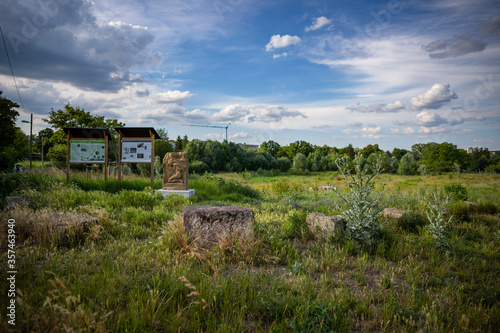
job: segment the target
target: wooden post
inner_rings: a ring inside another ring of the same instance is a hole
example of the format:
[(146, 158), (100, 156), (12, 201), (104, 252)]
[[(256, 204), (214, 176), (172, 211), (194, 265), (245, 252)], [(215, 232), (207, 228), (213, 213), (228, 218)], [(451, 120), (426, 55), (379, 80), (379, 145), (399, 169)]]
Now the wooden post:
[(154, 151), (155, 137), (152, 131), (150, 129), (151, 145), (151, 189), (154, 190)]
[(121, 180), (122, 176), (122, 164), (121, 160), (122, 148), (122, 133), (123, 132), (119, 131), (119, 138), (118, 164), (118, 191), (120, 191)]
[(70, 180), (70, 137), (71, 137), (69, 132), (68, 130), (67, 137), (67, 156), (66, 163), (67, 161), (66, 166), (67, 180), (67, 184), (69, 184)]
[(104, 171), (105, 177), (104, 175), (105, 181), (106, 182), (107, 182), (108, 172), (107, 173), (108, 167), (108, 137), (105, 131), (102, 132), (104, 132), (105, 144), (105, 160)]

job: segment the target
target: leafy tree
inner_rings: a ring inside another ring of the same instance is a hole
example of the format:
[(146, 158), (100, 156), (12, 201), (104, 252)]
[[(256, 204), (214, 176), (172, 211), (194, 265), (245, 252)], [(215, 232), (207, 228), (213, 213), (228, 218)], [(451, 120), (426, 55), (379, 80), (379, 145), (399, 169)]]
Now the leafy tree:
[(281, 158), (276, 159), (276, 169), (281, 172), (286, 172), (292, 167), (292, 163), (288, 158), (284, 157), (279, 157)]
[(305, 171), (307, 168), (307, 160), (306, 156), (302, 153), (297, 153), (294, 158), (293, 161), (293, 167), (296, 171), (301, 172)]
[(259, 149), (266, 151), (272, 155), (275, 159), (277, 156), (277, 154), (281, 146), (276, 142), (272, 140), (268, 140), (270, 141), (264, 141)]
[(34, 141), (34, 150), (41, 154), (42, 150), (42, 136), (43, 138), (43, 152), (46, 156), (50, 148), (54, 145), (50, 140), (54, 133), (54, 131), (50, 128), (46, 128), (40, 131), (39, 131)]
[(356, 154), (355, 150), (352, 145), (353, 144), (350, 144), (344, 148), (340, 149), (339, 152), (340, 154), (349, 157), (352, 161), (355, 157), (355, 153)]
[(182, 149), (184, 150), (187, 146), (187, 145), (189, 142), (187, 135), (185, 135), (182, 140)]
[(2, 93), (0, 90), (0, 170), (9, 171), (13, 168), (15, 163), (20, 159), (27, 156), (29, 149), (26, 153), (26, 144), (29, 148), (29, 140), (26, 136), (15, 124), (16, 119), (19, 115), (18, 111), (13, 108), (19, 108), (18, 104), (6, 98), (2, 97)]
[(366, 158), (367, 158), (372, 154), (381, 151), (378, 144), (373, 145), (369, 144), (361, 150), (361, 154)]
[(404, 155), (406, 155), (409, 151), (405, 149), (394, 148), (392, 152), (392, 156), (397, 157), (395, 158), (399, 161)]
[(461, 164), (468, 159), (467, 154), (462, 150), (457, 149), (456, 145), (449, 143), (445, 142), (440, 144), (436, 143), (429, 143), (425, 145), (421, 152), (421, 158), (420, 163), (426, 165), (429, 169), (440, 172), (448, 172), (453, 170), (453, 165), (456, 161)]
[(470, 163), (469, 170), (472, 171), (481, 171), (485, 170), (490, 163), (490, 153), (488, 149), (489, 148), (484, 148), (479, 148), (473, 149), (473, 150), (471, 154), (469, 154), (470, 158)]
[(159, 157), (162, 162), (166, 153), (171, 152), (173, 152), (173, 148), (171, 144), (167, 141), (161, 140), (155, 140), (154, 153), (155, 157)]
[(399, 166), (397, 170), (397, 174), (402, 175), (412, 175), (416, 174), (418, 168), (418, 164), (415, 157), (413, 153), (409, 152), (403, 156), (399, 162)]
[(302, 140), (301, 140), (290, 144), (291, 151), (290, 151), (293, 155), (288, 158), (293, 159), (296, 154), (301, 153), (305, 156), (307, 156), (312, 152), (314, 151), (314, 146), (307, 142)]
[(156, 129), (156, 131), (162, 141), (169, 142), (169, 140), (168, 131), (166, 129), (162, 128), (158, 129)]
[(179, 134), (177, 138), (175, 141), (175, 151), (178, 152), (184, 151), (182, 150), (186, 148), (187, 147), (183, 147), (183, 143), (181, 138)]
[[(51, 125), (56, 131), (49, 141), (55, 145), (50, 148), (48, 154), (52, 161), (59, 163), (64, 163), (66, 159), (66, 136), (62, 128), (66, 127), (83, 128), (105, 128), (109, 129), (112, 135), (117, 139), (118, 135), (114, 129), (116, 127), (125, 127), (124, 123), (120, 122), (116, 119), (108, 119), (103, 116), (96, 116), (81, 108), (71, 106), (69, 103), (64, 106), (64, 110), (60, 109), (55, 112), (53, 108), (49, 113), (49, 119), (42, 119)], [(117, 140), (115, 140), (109, 145), (113, 152), (112, 156), (117, 155)]]
[(322, 171), (327, 170), (322, 168), (322, 165), (321, 160), (324, 156), (320, 149), (316, 149), (316, 150), (308, 155), (307, 160), (310, 172), (311, 171)]

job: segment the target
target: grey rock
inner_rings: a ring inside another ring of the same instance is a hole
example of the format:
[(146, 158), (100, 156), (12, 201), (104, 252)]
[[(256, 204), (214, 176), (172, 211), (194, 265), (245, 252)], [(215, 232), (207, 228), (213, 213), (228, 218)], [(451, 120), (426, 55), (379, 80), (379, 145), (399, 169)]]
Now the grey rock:
[(31, 203), (32, 202), (28, 199), (21, 196), (8, 196), (6, 197), (7, 207), (9, 209), (13, 209), (19, 206), (29, 206)]
[(345, 228), (345, 223), (342, 215), (337, 215), (331, 216), (323, 213), (313, 212), (306, 217), (306, 221), (310, 231), (316, 238), (321, 239), (326, 239), (330, 237), (335, 235), (335, 233)]
[(183, 212), (183, 222), (184, 228), (191, 240), (196, 243), (199, 247), (206, 248), (213, 246), (220, 240), (226, 237), (236, 236), (244, 240), (253, 240), (254, 236), (254, 216), (253, 212), (250, 208), (227, 206), (218, 207), (204, 206), (186, 206)]
[(409, 211), (393, 208), (385, 208), (381, 214), (387, 217), (390, 217), (398, 219), (403, 215)]

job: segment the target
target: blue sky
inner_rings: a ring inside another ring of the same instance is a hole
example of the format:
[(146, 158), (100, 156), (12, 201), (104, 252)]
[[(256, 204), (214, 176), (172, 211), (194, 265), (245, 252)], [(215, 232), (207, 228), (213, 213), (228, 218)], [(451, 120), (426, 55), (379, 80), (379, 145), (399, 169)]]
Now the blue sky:
[[(93, 113), (117, 118), (130, 126), (152, 126), (166, 129), (171, 137), (187, 134), (189, 138), (222, 140), (224, 129), (181, 126), (187, 124), (226, 126), (229, 122), (230, 141), (258, 144), (271, 139), (283, 145), (298, 140), (305, 140), (314, 144), (344, 147), (350, 143), (357, 147), (378, 143), (382, 149), (406, 148), (421, 142), (451, 142), (462, 148), (479, 146), (500, 150), (500, 2), (487, 0), (392, 1), (287, 1), (233, 0), (165, 1), (5, 0), (0, 3), (0, 21), (27, 114), (22, 109), (18, 124), (26, 131), (30, 130), (19, 121), (28, 119), (29, 112), (35, 113), (35, 132), (47, 126), (42, 121), (51, 108), (60, 109), (68, 102)], [(18, 100), (5, 53), (0, 51), (0, 88), (9, 99)]]

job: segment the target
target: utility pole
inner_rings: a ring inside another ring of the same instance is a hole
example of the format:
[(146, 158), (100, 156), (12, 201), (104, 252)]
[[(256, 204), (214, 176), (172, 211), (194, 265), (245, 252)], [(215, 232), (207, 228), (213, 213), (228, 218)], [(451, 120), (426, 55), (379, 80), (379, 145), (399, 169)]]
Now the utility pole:
[(33, 113), (31, 113), (31, 119), (30, 121), (22, 120), (23, 123), (30, 123), (30, 172), (32, 168), (32, 138), (33, 120)]

